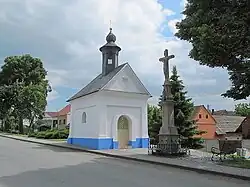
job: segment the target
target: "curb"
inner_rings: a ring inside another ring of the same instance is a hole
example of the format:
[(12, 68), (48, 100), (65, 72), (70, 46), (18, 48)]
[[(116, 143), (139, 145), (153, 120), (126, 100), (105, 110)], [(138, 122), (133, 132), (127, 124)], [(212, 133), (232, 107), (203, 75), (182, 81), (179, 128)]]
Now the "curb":
[(107, 153), (99, 152), (85, 149), (71, 146), (67, 146), (54, 144), (50, 143), (39, 142), (32, 140), (27, 139), (23, 139), (16, 137), (11, 137), (7, 135), (0, 134), (0, 137), (3, 137), (16, 140), (32, 143), (40, 144), (49, 146), (56, 147), (73, 150), (78, 151), (80, 151), (95, 154), (109, 157), (122, 159), (135, 161), (140, 162), (148, 163), (150, 164), (166, 166), (171, 167), (188, 170), (188, 171), (192, 171), (200, 173), (209, 174), (219, 175), (222, 176), (234, 178), (243, 180), (247, 180), (250, 181), (250, 176), (246, 176), (228, 173), (221, 172), (217, 171), (200, 168), (196, 168), (187, 166), (180, 165), (168, 163), (159, 162), (155, 161), (147, 160), (138, 158), (123, 156), (119, 155), (115, 155)]

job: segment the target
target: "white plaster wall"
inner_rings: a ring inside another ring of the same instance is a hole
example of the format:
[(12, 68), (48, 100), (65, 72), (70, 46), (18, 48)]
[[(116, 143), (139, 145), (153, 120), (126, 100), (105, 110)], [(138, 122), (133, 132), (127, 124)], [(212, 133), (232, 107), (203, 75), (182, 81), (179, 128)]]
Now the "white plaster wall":
[(147, 139), (148, 135), (147, 112), (147, 101), (149, 96), (145, 95), (130, 93), (106, 91), (100, 91), (100, 96), (98, 99), (100, 104), (101, 114), (100, 112), (101, 125), (99, 130), (99, 134), (104, 137), (112, 137), (116, 140), (117, 136), (116, 131), (118, 118), (122, 115), (127, 115), (132, 121), (132, 134), (130, 133), (134, 141), (137, 137), (140, 138), (142, 137)]
[[(97, 93), (76, 99), (70, 102), (71, 106), (70, 119), (70, 132), (69, 137), (80, 138), (94, 138), (98, 137), (99, 133), (99, 125), (100, 127), (99, 120), (100, 122), (98, 115), (100, 108), (98, 104), (98, 98)], [(87, 112), (86, 113), (87, 118), (86, 123), (82, 123), (82, 114), (83, 112)]]

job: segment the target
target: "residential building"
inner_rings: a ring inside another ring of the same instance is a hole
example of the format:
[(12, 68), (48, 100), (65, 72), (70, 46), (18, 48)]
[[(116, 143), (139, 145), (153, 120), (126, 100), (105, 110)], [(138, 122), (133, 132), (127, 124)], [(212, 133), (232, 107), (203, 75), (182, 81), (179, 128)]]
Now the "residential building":
[(71, 105), (69, 104), (66, 106), (58, 112), (57, 121), (58, 119), (58, 127), (59, 129), (63, 129), (67, 127), (69, 125), (70, 121), (70, 115)]
[(237, 129), (239, 129), (245, 119), (245, 117), (237, 116), (218, 115), (217, 115), (213, 115), (213, 116), (216, 121), (216, 138), (221, 139), (242, 139), (242, 131)]
[(196, 106), (194, 107), (194, 111), (192, 115), (192, 118), (196, 123), (198, 130), (203, 131), (207, 132), (198, 136), (201, 137), (205, 139), (214, 139), (216, 136), (216, 121), (211, 114), (211, 112), (203, 105), (199, 105), (201, 106)]
[(59, 127), (58, 126), (57, 127), (58, 123), (57, 115), (58, 117), (58, 112), (45, 112), (44, 116), (42, 122), (43, 120), (44, 125), (45, 125), (51, 128), (51, 129)]

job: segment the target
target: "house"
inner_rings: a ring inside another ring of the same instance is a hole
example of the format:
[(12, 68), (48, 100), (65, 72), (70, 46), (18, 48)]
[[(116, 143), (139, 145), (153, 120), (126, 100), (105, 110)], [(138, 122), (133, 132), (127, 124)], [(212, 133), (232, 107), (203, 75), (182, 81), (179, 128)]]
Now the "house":
[(236, 131), (237, 132), (241, 132), (242, 134), (242, 138), (245, 139), (250, 139), (250, 116), (247, 116), (243, 121)]
[(45, 112), (42, 121), (44, 124), (45, 125), (51, 128), (51, 129), (56, 128), (57, 128), (58, 122), (57, 118), (58, 114), (58, 112)]
[(216, 121), (216, 138), (221, 139), (242, 139), (242, 131), (237, 129), (239, 129), (245, 119), (245, 117), (237, 116), (216, 115), (215, 115), (213, 115), (213, 116)]
[(68, 105), (61, 109), (58, 113), (57, 119), (58, 121), (58, 127), (59, 129), (63, 129), (67, 127), (70, 122), (70, 111), (71, 107), (69, 103)]
[(112, 32), (112, 28), (106, 38), (107, 43), (100, 48), (102, 55), (102, 72), (81, 90), (69, 99), (71, 107), (71, 115), (68, 143), (92, 149), (116, 149), (120, 148), (124, 149), (129, 148), (148, 148), (148, 136), (147, 111), (147, 102), (150, 96), (150, 94), (144, 86), (128, 63), (118, 65), (119, 52), (121, 49), (116, 43), (116, 37)]
[(198, 105), (200, 106), (195, 106), (194, 109), (192, 116), (192, 121), (193, 119), (196, 123), (198, 130), (203, 131), (207, 132), (198, 136), (201, 137), (205, 139), (214, 139), (216, 136), (216, 121), (213, 116), (212, 116), (210, 111), (203, 105)]

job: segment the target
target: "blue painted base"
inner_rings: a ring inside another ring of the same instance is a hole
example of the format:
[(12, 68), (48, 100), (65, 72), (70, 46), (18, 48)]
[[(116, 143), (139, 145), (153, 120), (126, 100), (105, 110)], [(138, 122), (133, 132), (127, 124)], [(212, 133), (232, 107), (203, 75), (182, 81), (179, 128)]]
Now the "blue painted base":
[[(100, 150), (103, 149), (118, 149), (118, 142), (113, 140), (112, 138), (68, 138), (67, 143), (70, 144), (76, 145), (90, 149)], [(131, 148), (147, 148), (149, 139), (147, 138), (136, 138), (136, 140), (134, 141), (129, 141), (129, 145), (133, 147)]]
[(136, 140), (134, 141), (129, 141), (129, 145), (133, 147), (131, 148), (148, 148), (149, 140), (149, 138), (136, 138)]

